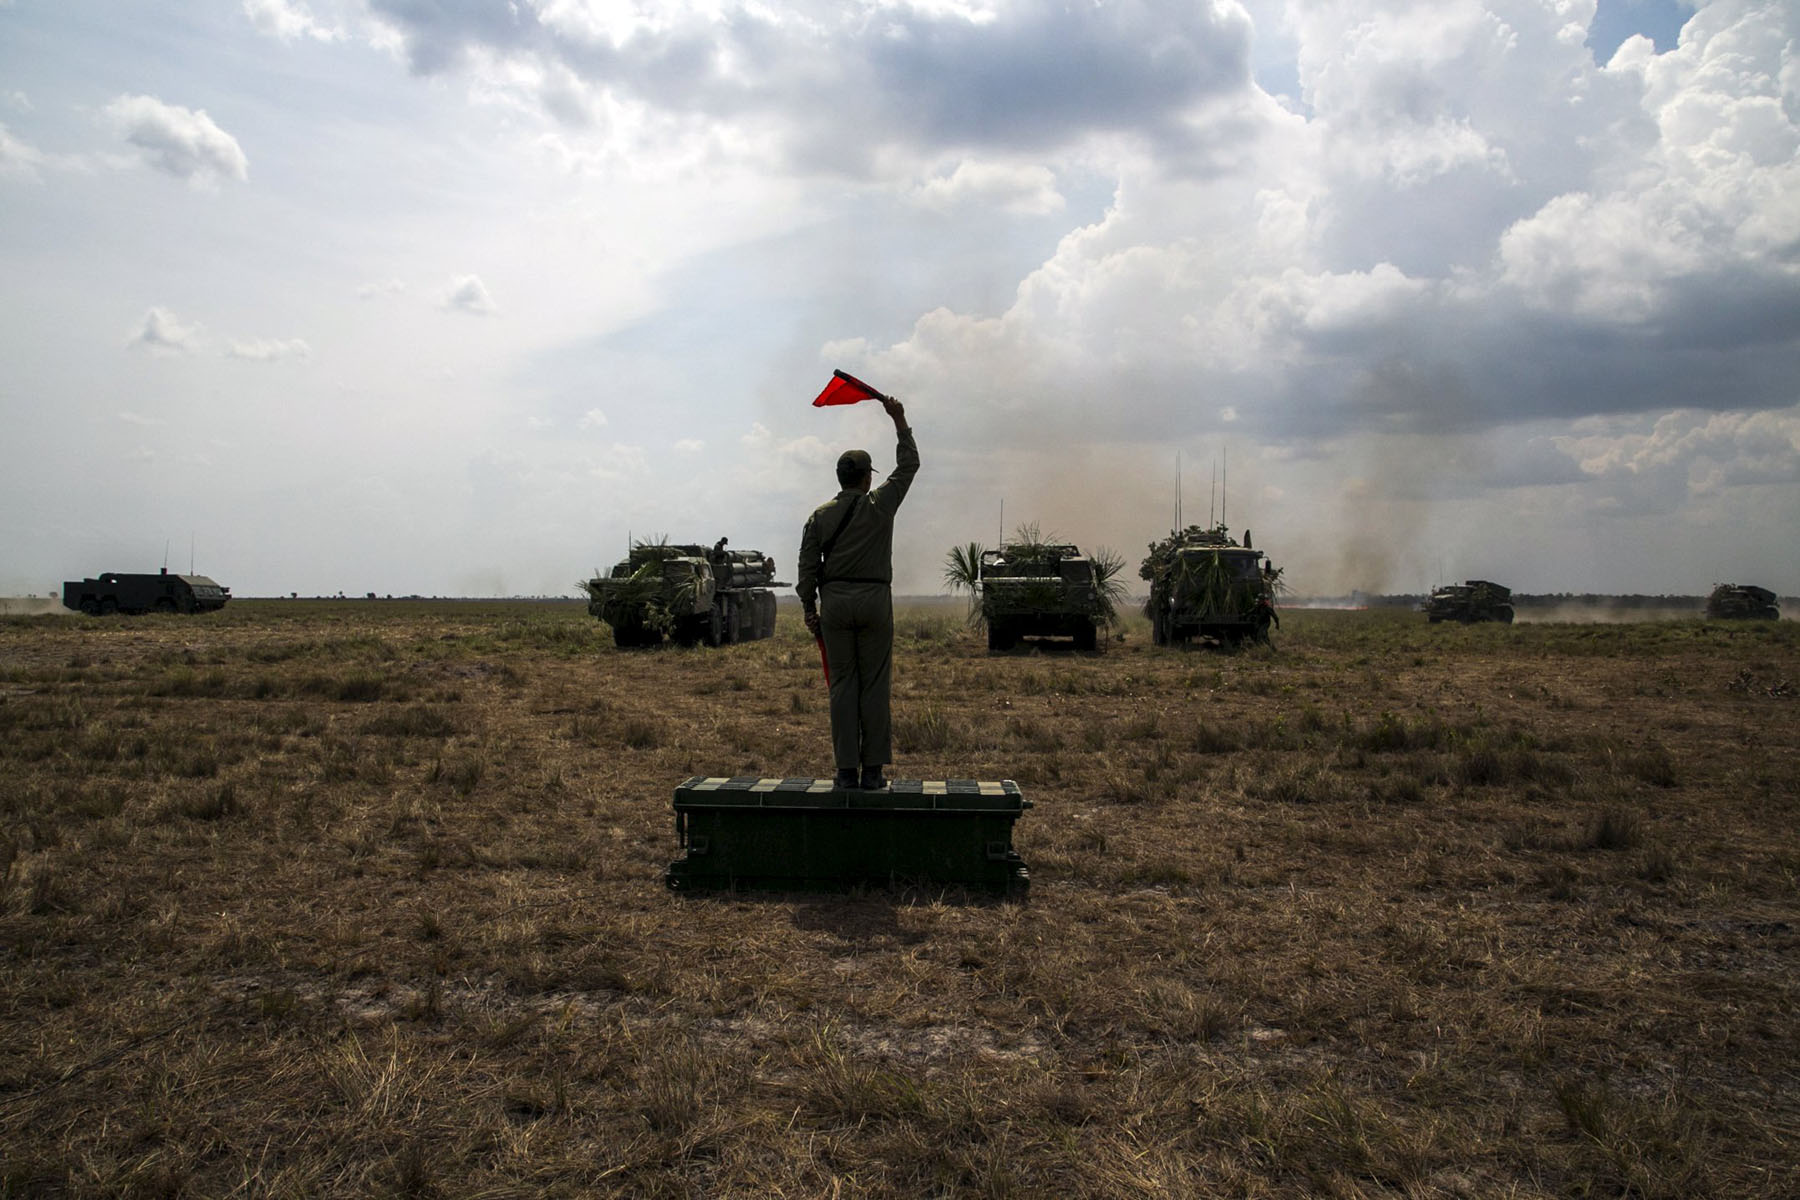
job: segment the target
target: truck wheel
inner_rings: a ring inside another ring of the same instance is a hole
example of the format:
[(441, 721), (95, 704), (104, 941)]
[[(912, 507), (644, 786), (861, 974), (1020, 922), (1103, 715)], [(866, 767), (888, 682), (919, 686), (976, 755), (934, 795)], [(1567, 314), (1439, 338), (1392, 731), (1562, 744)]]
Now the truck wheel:
[(84, 597), (79, 604), (79, 610), (84, 614), (90, 616), (98, 616), (101, 612), (98, 604), (92, 597)]
[(1075, 649), (1092, 652), (1097, 646), (1097, 627), (1091, 623), (1083, 625), (1076, 630), (1074, 638)]
[(1170, 642), (1166, 615), (1160, 608), (1152, 611), (1152, 636), (1153, 644), (1159, 646), (1165, 646)]
[(110, 597), (101, 600), (99, 606), (99, 611), (100, 615), (115, 615), (118, 611), (118, 606), (116, 600)]
[(160, 613), (171, 613), (175, 611), (176, 606), (174, 600), (168, 597), (162, 597), (157, 599), (154, 606), (156, 611)]
[(1495, 612), (1495, 616), (1497, 620), (1503, 623), (1510, 624), (1514, 622), (1515, 614), (1514, 609), (1509, 606), (1501, 606), (1496, 608)]
[(1016, 638), (1013, 634), (1009, 623), (999, 620), (990, 620), (988, 627), (988, 647), (991, 652), (1001, 652), (1009, 650), (1015, 645)]
[(724, 623), (722, 615), (717, 607), (713, 607), (708, 613), (704, 630), (704, 636), (706, 644), (711, 647), (716, 647), (722, 644), (725, 639)]

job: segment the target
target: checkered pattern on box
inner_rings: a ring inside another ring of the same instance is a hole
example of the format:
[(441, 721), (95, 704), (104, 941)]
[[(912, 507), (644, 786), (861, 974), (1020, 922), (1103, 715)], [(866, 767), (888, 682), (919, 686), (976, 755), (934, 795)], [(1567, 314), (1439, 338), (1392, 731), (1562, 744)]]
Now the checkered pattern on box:
[[(831, 779), (759, 777), (743, 776), (739, 777), (692, 777), (681, 786), (689, 792), (828, 793), (835, 789)], [(968, 780), (894, 780), (888, 786), (891, 793), (953, 796), (964, 795), (998, 796), (1019, 794), (1019, 788), (1013, 780), (988, 781)]]

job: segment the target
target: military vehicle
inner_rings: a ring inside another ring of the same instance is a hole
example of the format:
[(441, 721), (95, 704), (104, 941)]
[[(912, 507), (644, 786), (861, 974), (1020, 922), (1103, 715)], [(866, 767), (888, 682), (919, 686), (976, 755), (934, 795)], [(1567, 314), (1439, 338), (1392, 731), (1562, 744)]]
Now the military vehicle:
[(1492, 621), (1511, 624), (1515, 618), (1514, 610), (1510, 603), (1510, 589), (1488, 581), (1471, 580), (1459, 585), (1448, 585), (1435, 589), (1421, 608), (1430, 623), (1457, 621), (1465, 624)]
[(1210, 528), (1189, 526), (1150, 546), (1139, 575), (1151, 584), (1145, 611), (1152, 624), (1152, 641), (1158, 645), (1182, 644), (1196, 638), (1229, 645), (1248, 640), (1267, 642), (1271, 625), (1280, 625), (1273, 598), (1280, 584), (1280, 570), (1252, 547), (1250, 530), (1245, 530), (1242, 545), (1221, 524)]
[(728, 551), (728, 539), (722, 538), (712, 546), (639, 541), (608, 576), (598, 576), (582, 584), (590, 597), (589, 612), (612, 627), (615, 644), (622, 648), (659, 644), (665, 637), (685, 646), (701, 642), (711, 646), (771, 637), (776, 623), (776, 599), (770, 588), (792, 586), (775, 580), (775, 563), (759, 551)]
[(140, 614), (149, 612), (196, 613), (220, 610), (230, 599), (230, 590), (206, 576), (171, 574), (164, 568), (156, 574), (104, 573), (97, 578), (65, 582), (63, 586), (63, 605), (89, 615), (108, 615), (116, 613)]
[(979, 554), (977, 588), (982, 618), (987, 628), (989, 650), (1002, 651), (1013, 648), (1021, 637), (1071, 637), (1077, 649), (1091, 650), (1097, 647), (1098, 629), (1112, 619), (1111, 605), (1094, 560), (1073, 545), (1040, 543), (1034, 539), (1002, 543), (1000, 548)]
[(1778, 620), (1780, 616), (1775, 594), (1770, 590), (1753, 585), (1721, 584), (1715, 587), (1707, 600), (1706, 615), (1714, 619), (1749, 619)]

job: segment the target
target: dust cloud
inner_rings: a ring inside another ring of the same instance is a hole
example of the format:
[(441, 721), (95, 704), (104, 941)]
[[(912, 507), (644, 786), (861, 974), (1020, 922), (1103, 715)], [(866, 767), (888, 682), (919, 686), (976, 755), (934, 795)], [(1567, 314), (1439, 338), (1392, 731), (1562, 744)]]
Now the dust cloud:
[(0, 616), (31, 616), (58, 615), (79, 616), (74, 611), (64, 607), (60, 600), (52, 598), (34, 597), (0, 597)]
[(1515, 605), (1515, 624), (1627, 624), (1698, 619), (1704, 615), (1701, 606), (1646, 606), (1573, 602), (1551, 605)]

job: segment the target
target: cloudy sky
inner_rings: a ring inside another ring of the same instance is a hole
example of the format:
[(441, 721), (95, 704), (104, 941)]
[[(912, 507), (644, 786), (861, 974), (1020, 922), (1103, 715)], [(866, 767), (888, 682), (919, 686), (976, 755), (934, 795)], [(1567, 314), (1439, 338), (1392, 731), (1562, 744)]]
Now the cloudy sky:
[(945, 549), (1024, 522), (1137, 559), (1173, 521), (1179, 461), (1185, 519), (1207, 519), (1221, 462), (1229, 523), (1251, 527), (1300, 591), (1420, 590), (1435, 580), (1481, 575), (1527, 591), (1698, 592), (1729, 578), (1800, 594), (1800, 12), (1794, 0), (279, 0), (0, 0), (0, 593), (46, 592), (71, 575), (193, 564), (241, 593), (560, 594), (644, 534), (765, 549), (791, 568), (804, 515), (834, 491), (831, 463), (849, 445), (893, 463), (891, 428), (877, 406), (816, 410), (808, 402), (838, 366), (906, 400), (926, 461), (898, 534), (899, 590), (936, 591)]

